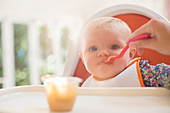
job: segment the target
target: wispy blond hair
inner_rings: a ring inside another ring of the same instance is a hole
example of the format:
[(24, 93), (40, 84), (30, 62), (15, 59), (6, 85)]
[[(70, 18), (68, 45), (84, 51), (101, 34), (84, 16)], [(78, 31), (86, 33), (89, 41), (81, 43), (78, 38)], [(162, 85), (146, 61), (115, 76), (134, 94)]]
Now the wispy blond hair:
[(116, 30), (117, 27), (121, 27), (122, 30), (123, 28), (126, 29), (130, 34), (131, 32), (131, 30), (127, 24), (123, 21), (117, 18), (111, 17), (99, 17), (101, 18), (97, 18), (91, 21), (87, 24), (85, 26), (83, 30), (83, 32), (87, 32), (95, 29), (98, 30), (102, 29), (109, 30)]
[(101, 18), (97, 18), (91, 21), (87, 24), (84, 27), (81, 34), (80, 47), (80, 51), (82, 48), (83, 43), (84, 41), (84, 37), (83, 39), (84, 35), (86, 38), (86, 34), (88, 34), (88, 32), (95, 30), (105, 30), (109, 31), (122, 32), (122, 31), (128, 33), (129, 35), (131, 34), (131, 30), (127, 24), (123, 21), (117, 18), (111, 17), (99, 17)]

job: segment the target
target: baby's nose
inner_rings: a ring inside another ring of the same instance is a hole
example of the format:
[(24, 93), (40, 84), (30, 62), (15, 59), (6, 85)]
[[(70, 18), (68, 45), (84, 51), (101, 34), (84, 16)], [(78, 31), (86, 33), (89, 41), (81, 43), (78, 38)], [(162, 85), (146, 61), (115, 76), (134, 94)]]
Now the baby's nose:
[(100, 50), (97, 56), (99, 57), (104, 56), (108, 56), (109, 54), (109, 52), (105, 50), (102, 50), (101, 52)]

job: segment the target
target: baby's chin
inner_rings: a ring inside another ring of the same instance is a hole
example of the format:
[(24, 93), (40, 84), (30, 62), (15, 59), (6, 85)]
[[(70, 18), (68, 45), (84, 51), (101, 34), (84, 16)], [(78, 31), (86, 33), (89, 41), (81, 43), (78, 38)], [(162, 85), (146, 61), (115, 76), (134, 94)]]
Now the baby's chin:
[(96, 72), (97, 73), (93, 73), (94, 76), (97, 76), (95, 77), (101, 80), (105, 80), (110, 79), (115, 77), (123, 71), (123, 67), (121, 70), (120, 68), (116, 70), (115, 68), (115, 70), (112, 68), (104, 68), (106, 69), (101, 69)]
[(95, 77), (99, 80), (107, 80), (115, 77), (116, 75), (117, 74), (113, 75), (114, 74), (110, 75), (105, 73), (105, 74), (96, 75)]

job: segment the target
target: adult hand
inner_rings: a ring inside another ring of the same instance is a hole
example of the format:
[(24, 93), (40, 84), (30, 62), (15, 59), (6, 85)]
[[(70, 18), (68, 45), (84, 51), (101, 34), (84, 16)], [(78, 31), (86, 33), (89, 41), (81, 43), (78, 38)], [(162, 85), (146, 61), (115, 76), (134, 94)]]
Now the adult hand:
[(155, 50), (160, 53), (167, 55), (170, 55), (170, 23), (161, 19), (151, 19), (151, 20), (142, 26), (141, 27), (131, 34), (130, 39), (135, 38), (135, 37), (140, 35), (146, 33), (150, 34), (151, 38), (152, 39), (143, 39), (135, 41), (131, 43), (130, 42), (130, 47), (133, 48), (137, 48), (137, 51), (138, 55), (142, 55), (143, 51), (143, 48), (147, 48)]

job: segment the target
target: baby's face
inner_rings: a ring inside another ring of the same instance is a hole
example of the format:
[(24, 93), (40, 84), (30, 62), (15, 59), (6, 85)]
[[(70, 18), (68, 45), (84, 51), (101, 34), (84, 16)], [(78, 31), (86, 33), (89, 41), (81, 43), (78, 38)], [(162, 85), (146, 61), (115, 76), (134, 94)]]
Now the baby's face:
[(87, 70), (98, 79), (101, 80), (105, 80), (111, 78), (112, 78), (124, 70), (130, 60), (131, 56), (130, 50), (127, 51), (123, 57), (115, 60), (111, 63), (105, 63), (101, 62), (105, 59), (106, 59), (111, 56), (117, 56), (122, 50), (126, 45), (126, 43), (128, 40), (129, 33), (128, 32), (124, 32), (120, 30), (114, 31), (98, 30), (94, 30), (89, 32), (83, 37), (84, 39), (82, 45), (82, 51), (80, 54), (80, 56)]

